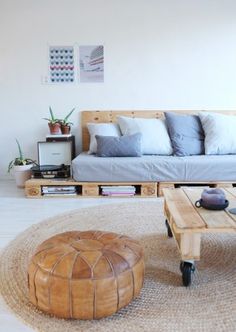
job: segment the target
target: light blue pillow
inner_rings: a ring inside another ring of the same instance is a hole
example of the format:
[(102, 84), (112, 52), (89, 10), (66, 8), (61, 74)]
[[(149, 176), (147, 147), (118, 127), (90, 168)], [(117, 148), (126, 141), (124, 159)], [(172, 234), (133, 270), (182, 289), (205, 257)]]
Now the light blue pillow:
[(181, 115), (174, 113), (170, 112), (166, 112), (165, 114), (168, 131), (170, 136), (171, 142), (173, 149), (174, 155), (178, 156), (199, 155), (204, 154), (204, 132), (199, 117), (195, 115)]
[(141, 133), (136, 133), (136, 134), (118, 137), (112, 136), (106, 136), (96, 135), (95, 137), (97, 141), (97, 156), (102, 157), (140, 157), (142, 154), (141, 145), (142, 137)]

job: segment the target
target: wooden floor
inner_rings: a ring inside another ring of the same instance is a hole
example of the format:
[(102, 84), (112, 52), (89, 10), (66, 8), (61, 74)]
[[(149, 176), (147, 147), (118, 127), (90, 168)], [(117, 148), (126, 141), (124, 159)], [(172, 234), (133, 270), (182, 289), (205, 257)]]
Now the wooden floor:
[[(31, 225), (37, 223), (45, 218), (53, 216), (60, 213), (79, 208), (97, 205), (128, 201), (129, 202), (135, 200), (157, 200), (157, 198), (149, 198), (145, 199), (139, 198), (83, 198), (79, 200), (75, 198), (65, 199), (61, 198), (41, 199), (26, 199), (24, 195), (24, 190), (16, 188), (14, 181), (0, 181), (0, 249), (9, 243), (12, 239)], [(12, 314), (5, 305), (0, 296), (0, 331), (9, 332), (26, 332), (33, 331), (32, 329), (26, 326)]]

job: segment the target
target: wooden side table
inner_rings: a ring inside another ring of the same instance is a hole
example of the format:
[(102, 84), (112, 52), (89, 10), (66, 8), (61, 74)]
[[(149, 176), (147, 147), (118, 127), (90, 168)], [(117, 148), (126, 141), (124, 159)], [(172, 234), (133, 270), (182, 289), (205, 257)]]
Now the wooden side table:
[[(203, 208), (195, 208), (195, 202), (201, 197), (202, 188), (180, 188), (178, 189), (163, 189), (164, 197), (164, 211), (166, 218), (166, 224), (169, 237), (174, 237), (180, 252), (181, 258), (180, 268), (182, 275), (183, 285), (188, 287), (191, 283), (191, 276), (195, 269), (194, 260), (200, 260), (201, 234), (215, 232), (221, 233), (228, 232), (236, 234), (236, 216), (229, 213), (227, 210), (217, 211), (208, 210)], [(224, 188), (226, 196), (230, 203), (230, 208), (236, 207), (236, 188)]]

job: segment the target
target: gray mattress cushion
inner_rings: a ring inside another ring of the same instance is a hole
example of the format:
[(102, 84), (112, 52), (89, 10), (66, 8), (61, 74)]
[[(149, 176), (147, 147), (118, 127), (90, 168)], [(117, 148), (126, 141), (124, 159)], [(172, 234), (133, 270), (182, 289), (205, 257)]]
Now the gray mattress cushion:
[(72, 166), (73, 178), (77, 181), (102, 182), (137, 182), (160, 181), (164, 182), (195, 181), (236, 181), (236, 155), (207, 155), (180, 157), (174, 156), (155, 156), (145, 155), (141, 157), (119, 157), (101, 158), (94, 155), (88, 155), (87, 152), (83, 152), (72, 161)]

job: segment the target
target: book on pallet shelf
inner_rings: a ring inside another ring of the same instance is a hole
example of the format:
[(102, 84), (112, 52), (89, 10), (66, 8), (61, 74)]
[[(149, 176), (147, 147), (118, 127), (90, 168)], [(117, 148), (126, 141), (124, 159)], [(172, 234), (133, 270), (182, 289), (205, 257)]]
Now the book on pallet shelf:
[(76, 194), (76, 187), (74, 186), (42, 186), (42, 193), (45, 194)]
[(43, 193), (43, 196), (60, 197), (63, 196), (77, 196), (77, 195), (76, 191), (75, 193), (64, 193), (60, 192), (62, 193)]
[(115, 189), (135, 189), (135, 186), (131, 185), (109, 185), (111, 186), (107, 185), (102, 185), (101, 188), (108, 189), (106, 188)]
[(135, 186), (101, 186), (102, 191), (102, 195), (107, 196), (134, 196), (136, 191), (136, 190)]
[(133, 193), (102, 193), (103, 196), (111, 196), (116, 197), (121, 196), (128, 197), (126, 196), (130, 197), (136, 195)]
[(67, 192), (76, 190), (76, 187), (74, 186), (43, 186), (42, 189), (46, 191), (59, 191), (57, 192), (63, 191), (67, 191)]

